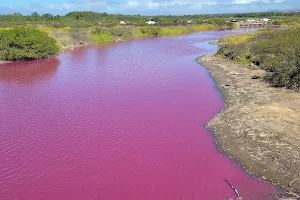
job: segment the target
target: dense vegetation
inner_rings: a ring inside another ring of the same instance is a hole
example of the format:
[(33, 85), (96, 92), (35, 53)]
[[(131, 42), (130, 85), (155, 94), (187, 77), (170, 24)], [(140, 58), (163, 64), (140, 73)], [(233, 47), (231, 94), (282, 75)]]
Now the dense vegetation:
[[(172, 16), (150, 16), (132, 15), (112, 14), (92, 12), (71, 12), (63, 16), (46, 13), (41, 15), (34, 11), (31, 15), (25, 16), (19, 13), (15, 13), (10, 15), (0, 15), (0, 59), (11, 60), (28, 60), (45, 58), (54, 54), (59, 50), (55, 42), (56, 41), (60, 47), (93, 43), (111, 42), (116, 41), (129, 40), (135, 38), (140, 38), (162, 36), (168, 36), (185, 34), (197, 31), (205, 31), (225, 29), (231, 29), (235, 27), (235, 24), (230, 22), (231, 19), (243, 20), (252, 17), (258, 19), (264, 17), (273, 17), (273, 23), (279, 25), (300, 26), (300, 13), (289, 13), (285, 14), (277, 12), (238, 14), (198, 15)], [(147, 25), (146, 22), (150, 20), (154, 20), (159, 23), (155, 25)], [(120, 24), (120, 20), (126, 22), (125, 24)]]
[[(34, 12), (31, 15), (25, 16), (19, 13), (15, 13), (10, 15), (0, 15), (0, 27), (5, 28), (15, 26), (33, 25), (39, 27), (62, 28), (66, 27), (77, 28), (90, 28), (101, 24), (106, 27), (113, 27), (117, 25), (122, 21), (127, 21), (128, 25), (137, 26), (145, 26), (147, 21), (154, 20), (158, 22), (160, 26), (183, 26), (192, 24), (197, 25), (205, 23), (217, 26), (231, 26), (234, 25), (228, 21), (233, 19), (238, 20), (244, 20), (248, 18), (255, 18), (257, 19), (267, 17), (272, 18), (276, 23), (285, 25), (298, 24), (300, 23), (300, 13), (296, 12), (292, 13), (274, 12), (249, 13), (233, 14), (198, 15), (173, 16), (171, 15), (163, 16), (150, 16), (132, 15), (112, 14), (92, 12), (71, 12), (63, 16), (57, 15), (53, 15), (49, 13), (41, 14)], [(192, 23), (188, 23), (187, 20), (192, 20)]]
[[(40, 15), (35, 12), (28, 16), (24, 16), (18, 13), (11, 15), (0, 15), (0, 60), (8, 60), (12, 61), (42, 59), (55, 54), (58, 50), (58, 46), (60, 47), (96, 43), (112, 42), (116, 41), (129, 40), (135, 38), (139, 38), (176, 35), (189, 33), (197, 31), (206, 31), (215, 30), (216, 24), (223, 25), (231, 25), (223, 20), (219, 20), (203, 23), (200, 18), (189, 23), (185, 20), (175, 20), (182, 17), (163, 16), (159, 17), (148, 17), (137, 15), (110, 15), (105, 13), (85, 12), (71, 12), (64, 16), (46, 14)], [(154, 25), (150, 26), (145, 23), (150, 19), (158, 21), (160, 25)], [(125, 25), (121, 25), (119, 21), (124, 21), (129, 22)]]
[(59, 50), (58, 46), (56, 45), (56, 41), (52, 38), (48, 36), (48, 34), (39, 30), (32, 28), (14, 28), (6, 30), (0, 30), (0, 59), (5, 60), (11, 61), (30, 60), (43, 59), (56, 54)]
[[(170, 15), (166, 16), (150, 16), (132, 15), (112, 14), (92, 12), (71, 12), (63, 16), (57, 15), (53, 15), (48, 13), (41, 15), (35, 12), (30, 15), (24, 17), (21, 13), (16, 13), (9, 15), (0, 15), (0, 27), (5, 28), (15, 26), (19, 26), (30, 25), (39, 27), (62, 28), (66, 27), (77, 28), (88, 28), (100, 25), (107, 27), (113, 27), (121, 23), (119, 21), (125, 21), (129, 23), (126, 25), (137, 26), (145, 26), (147, 21), (154, 20), (158, 22), (159, 26), (183, 26), (192, 24), (197, 25), (205, 23), (210, 24), (217, 26), (232, 26), (228, 19), (217, 16), (203, 15), (173, 16)], [(189, 24), (188, 20), (192, 20)]]
[(171, 26), (167, 27), (151, 26), (124, 26), (118, 25), (114, 27), (109, 27), (97, 26), (86, 29), (67, 28), (61, 29), (41, 29), (46, 31), (62, 46), (67, 46), (94, 43), (114, 42), (117, 41), (130, 40), (136, 38), (144, 38), (162, 36), (171, 36), (176, 35), (185, 34), (197, 31), (209, 31), (217, 29), (215, 26), (208, 24), (200, 24), (202, 25), (186, 26)]
[(266, 81), (275, 87), (286, 87), (295, 90), (300, 90), (300, 28), (292, 28), (285, 30), (264, 30), (253, 33), (241, 34), (223, 37), (220, 41), (220, 43), (218, 54), (239, 62), (243, 62), (252, 63), (267, 71), (265, 78)]

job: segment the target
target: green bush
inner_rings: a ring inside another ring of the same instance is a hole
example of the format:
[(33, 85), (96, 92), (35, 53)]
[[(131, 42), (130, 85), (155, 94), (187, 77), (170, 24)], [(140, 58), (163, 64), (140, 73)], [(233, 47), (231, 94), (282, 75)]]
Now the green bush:
[(0, 30), (0, 59), (5, 60), (11, 61), (32, 60), (42, 59), (46, 58), (55, 54), (59, 51), (59, 47), (57, 46), (56, 42), (53, 38), (49, 37), (47, 33), (33, 28), (12, 28), (7, 30)]
[(273, 24), (276, 25), (281, 25), (281, 22), (279, 21), (274, 21)]
[(265, 79), (271, 85), (275, 87), (284, 87), (295, 90), (300, 90), (300, 28), (293, 28), (285, 30), (263, 30), (255, 33), (234, 35), (225, 37), (220, 40), (221, 43), (219, 47), (218, 54), (223, 55), (235, 61), (244, 62), (251, 62), (266, 70), (267, 72)]
[(81, 44), (86, 44), (91, 42), (91, 38), (88, 35), (88, 31), (86, 30), (76, 29), (72, 29), (67, 31), (69, 35), (72, 38), (73, 42), (73, 43), (78, 44), (78, 43)]
[(95, 43), (102, 43), (115, 41), (115, 38), (109, 31), (105, 30), (103, 32), (97, 33), (93, 33), (91, 34), (92, 38)]
[(153, 26), (142, 26), (144, 27), (139, 27), (138, 32), (139, 30), (138, 36), (143, 37), (157, 37), (159, 35), (160, 29), (159, 27)]
[(127, 39), (131, 39), (133, 38), (133, 34), (131, 30), (132, 29), (128, 27), (116, 26), (114, 27), (109, 29), (109, 32), (114, 36), (118, 38), (121, 38), (127, 40)]
[(160, 29), (159, 31), (159, 35), (162, 36), (169, 36), (183, 34), (192, 32), (193, 31), (188, 29), (190, 28), (182, 26), (178, 26), (176, 27), (165, 27)]

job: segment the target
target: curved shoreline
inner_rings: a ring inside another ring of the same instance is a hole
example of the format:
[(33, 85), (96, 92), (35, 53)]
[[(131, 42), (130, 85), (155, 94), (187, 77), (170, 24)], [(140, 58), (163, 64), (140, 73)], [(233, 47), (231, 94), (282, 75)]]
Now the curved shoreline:
[(283, 188), (295, 196), (300, 195), (300, 147), (299, 149), (300, 140), (297, 134), (297, 130), (300, 130), (300, 122), (297, 122), (300, 117), (300, 94), (296, 92), (281, 88), (274, 88), (270, 87), (260, 79), (254, 79), (253, 76), (262, 76), (265, 71), (253, 66), (248, 66), (245, 64), (239, 64), (233, 63), (226, 59), (217, 57), (211, 54), (200, 57), (196, 60), (207, 69), (214, 79), (217, 88), (221, 91), (224, 99), (225, 105), (224, 109), (211, 120), (206, 126), (212, 131), (221, 150), (240, 163), (243, 168), (248, 172), (253, 175)]

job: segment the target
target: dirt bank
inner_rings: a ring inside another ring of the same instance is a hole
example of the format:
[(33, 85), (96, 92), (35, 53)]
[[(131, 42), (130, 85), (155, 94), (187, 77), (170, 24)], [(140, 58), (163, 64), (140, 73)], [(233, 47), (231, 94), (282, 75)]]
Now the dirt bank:
[(265, 72), (256, 67), (244, 64), (237, 64), (225, 59), (212, 55), (208, 55), (203, 57), (198, 58), (198, 62), (207, 68), (215, 79), (218, 88), (222, 91), (226, 105), (225, 109), (212, 120), (208, 123), (208, 127), (214, 132), (221, 148), (240, 163), (249, 173), (275, 184), (294, 194), (300, 194), (300, 93), (295, 92), (284, 88), (272, 88), (261, 79), (254, 76), (262, 76)]

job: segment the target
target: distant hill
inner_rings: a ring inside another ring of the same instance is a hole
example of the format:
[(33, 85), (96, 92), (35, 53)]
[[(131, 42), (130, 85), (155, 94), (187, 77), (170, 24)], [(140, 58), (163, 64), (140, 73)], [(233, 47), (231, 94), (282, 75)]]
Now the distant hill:
[(289, 13), (295, 13), (296, 11), (296, 13), (300, 12), (300, 9), (288, 9), (284, 10), (270, 10), (267, 12), (274, 12)]

